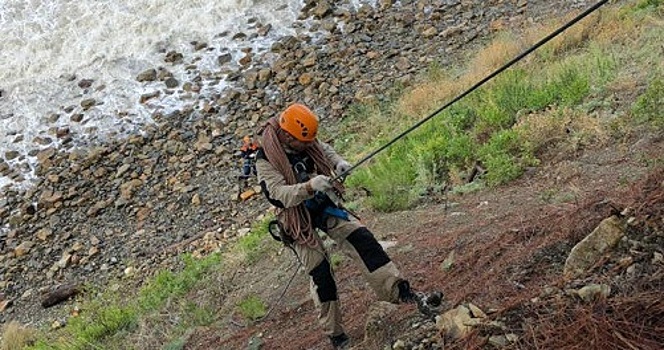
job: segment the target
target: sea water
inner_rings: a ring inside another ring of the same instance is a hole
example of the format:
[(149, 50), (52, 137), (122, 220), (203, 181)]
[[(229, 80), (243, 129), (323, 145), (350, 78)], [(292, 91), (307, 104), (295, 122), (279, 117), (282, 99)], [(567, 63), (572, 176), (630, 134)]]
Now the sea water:
[[(164, 52), (172, 50), (183, 53), (185, 57), (202, 56), (197, 69), (219, 70), (217, 58), (223, 51), (233, 53), (234, 61), (242, 57), (238, 50), (250, 44), (255, 50), (268, 49), (272, 42), (283, 35), (293, 34), (293, 24), (304, 3), (299, 0), (0, 0), (0, 159), (20, 171), (28, 181), (35, 163), (34, 150), (58, 145), (53, 133), (56, 128), (69, 128), (74, 140), (89, 138), (94, 131), (94, 138), (119, 137), (140, 131), (141, 126), (151, 122), (151, 115), (159, 108), (166, 110), (178, 108), (182, 100), (162, 95), (157, 103), (145, 104), (137, 103), (141, 94), (157, 89), (136, 81), (136, 76), (146, 69), (164, 66)], [(272, 25), (271, 33), (249, 43), (231, 39), (235, 33), (248, 31), (255, 22)], [(167, 67), (181, 83), (186, 80), (183, 64)], [(95, 98), (97, 105), (83, 112), (80, 103), (85, 98)], [(193, 53), (193, 41), (209, 43), (209, 49)], [(82, 78), (95, 80), (86, 91), (77, 85)], [(0, 176), (0, 188), (8, 184), (16, 185), (16, 181)], [(81, 122), (70, 121), (70, 114), (85, 113)], [(40, 144), (34, 141), (39, 138), (50, 140)], [(119, 118), (117, 113), (123, 113), (129, 117)], [(218, 89), (223, 90), (225, 84), (219, 83)], [(66, 107), (75, 109), (68, 113)]]

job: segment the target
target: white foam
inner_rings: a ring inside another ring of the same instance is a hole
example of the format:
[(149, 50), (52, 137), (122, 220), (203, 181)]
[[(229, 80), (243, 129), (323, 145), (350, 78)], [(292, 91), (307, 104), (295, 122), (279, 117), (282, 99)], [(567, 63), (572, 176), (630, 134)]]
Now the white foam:
[[(232, 52), (249, 45), (256, 51), (268, 48), (272, 39), (292, 32), (290, 25), (295, 19), (302, 4), (299, 0), (35, 0), (0, 0), (0, 88), (3, 92), (0, 98), (0, 161), (8, 150), (18, 151), (22, 156), (8, 163), (33, 164), (34, 160), (27, 156), (29, 150), (39, 147), (32, 140), (37, 136), (48, 136), (49, 127), (69, 127), (75, 139), (89, 137), (89, 127), (97, 127), (96, 137), (103, 138), (133, 132), (143, 124), (151, 122), (150, 116), (155, 108), (173, 109), (181, 107), (178, 97), (162, 95), (154, 104), (139, 105), (137, 99), (142, 94), (164, 86), (140, 83), (135, 80), (137, 74), (146, 69), (164, 65), (164, 49), (185, 53), (185, 57), (200, 56), (199, 69), (219, 70), (216, 58), (221, 51), (215, 50), (192, 53), (191, 41), (203, 41), (215, 48), (227, 48)], [(268, 37), (251, 43), (232, 41), (230, 36), (239, 31), (249, 32), (247, 18), (255, 17), (263, 24), (270, 24), (274, 27)], [(76, 106), (75, 112), (81, 110), (80, 101), (86, 98), (93, 98), (103, 103), (85, 112), (84, 124), (71, 122), (62, 107)], [(84, 95), (76, 83), (83, 78), (95, 80), (90, 92)], [(168, 67), (181, 82), (187, 77), (181, 66)], [(45, 121), (50, 113), (58, 113), (62, 115), (57, 122), (50, 124)], [(116, 116), (121, 110), (129, 113), (130, 117), (121, 119)], [(0, 176), (0, 187), (12, 181)], [(227, 30), (231, 34), (222, 38), (217, 35)], [(222, 90), (226, 85), (221, 84), (211, 88)], [(65, 78), (73, 75), (77, 76), (73, 81)], [(94, 90), (101, 85), (106, 87), (100, 91)], [(22, 135), (24, 140), (16, 141), (18, 135)]]

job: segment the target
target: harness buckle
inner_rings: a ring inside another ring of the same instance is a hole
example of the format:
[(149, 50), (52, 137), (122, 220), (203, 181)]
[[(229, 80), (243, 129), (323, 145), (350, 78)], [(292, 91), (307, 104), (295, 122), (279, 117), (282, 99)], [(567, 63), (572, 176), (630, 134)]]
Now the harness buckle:
[(309, 175), (308, 175), (306, 166), (303, 161), (299, 161), (293, 165), (293, 167), (294, 171), (299, 183), (301, 183), (305, 182), (309, 180)]

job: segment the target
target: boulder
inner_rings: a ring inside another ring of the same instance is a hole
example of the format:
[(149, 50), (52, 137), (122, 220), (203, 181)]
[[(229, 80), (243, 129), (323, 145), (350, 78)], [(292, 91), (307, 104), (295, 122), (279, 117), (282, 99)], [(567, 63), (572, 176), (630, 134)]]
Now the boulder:
[(569, 278), (579, 277), (589, 269), (609, 250), (616, 245), (625, 234), (625, 230), (621, 221), (617, 216), (611, 216), (600, 223), (591, 234), (586, 237), (573, 248), (565, 263), (564, 270), (564, 275)]

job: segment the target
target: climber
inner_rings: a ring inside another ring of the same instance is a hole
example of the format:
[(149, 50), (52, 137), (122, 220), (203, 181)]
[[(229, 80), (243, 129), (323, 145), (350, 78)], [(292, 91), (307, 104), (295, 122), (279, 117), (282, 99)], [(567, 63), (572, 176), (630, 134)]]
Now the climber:
[(344, 187), (341, 183), (331, 181), (332, 176), (344, 173), (351, 168), (350, 164), (337, 154), (331, 146), (317, 139), (318, 118), (307, 106), (296, 103), (289, 106), (279, 115), (269, 119), (262, 132), (261, 147), (255, 156), (259, 183), (268, 201), (278, 209), (277, 219), (283, 235), (283, 240), (293, 248), (311, 278), (312, 296), (319, 310), (319, 321), (335, 349), (343, 349), (349, 346), (350, 341), (343, 327), (336, 285), (329, 256), (316, 229), (323, 231), (360, 265), (363, 275), (379, 299), (395, 303), (416, 303), (421, 312), (430, 313), (432, 307), (440, 305), (441, 293), (428, 295), (414, 291), (368, 228), (346, 210), (335, 200), (343, 195)]
[(240, 150), (243, 161), (241, 179), (248, 179), (252, 174), (256, 175), (255, 159), (256, 153), (259, 147), (259, 145), (248, 135), (243, 138), (243, 144)]

